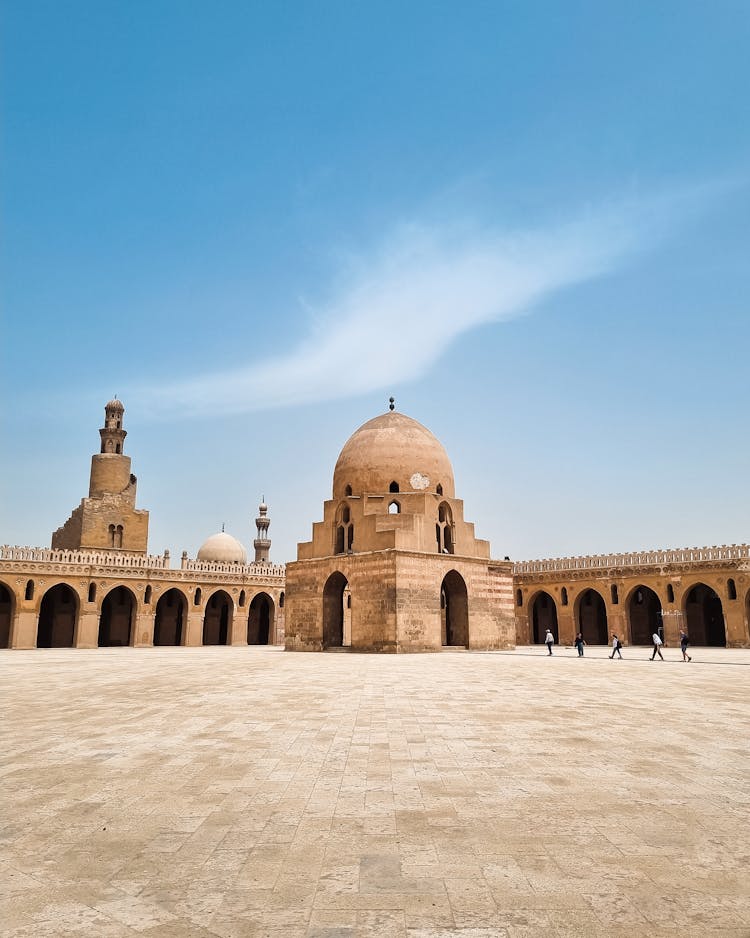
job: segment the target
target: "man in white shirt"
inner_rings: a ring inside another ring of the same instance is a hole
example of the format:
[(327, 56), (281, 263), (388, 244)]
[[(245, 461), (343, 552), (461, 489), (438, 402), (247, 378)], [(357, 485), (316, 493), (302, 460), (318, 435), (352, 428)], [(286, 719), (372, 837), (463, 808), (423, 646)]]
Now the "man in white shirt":
[(657, 631), (655, 631), (652, 636), (652, 639), (654, 650), (650, 660), (654, 660), (657, 654), (661, 660), (664, 660), (663, 656), (661, 652), (661, 647), (663, 642)]

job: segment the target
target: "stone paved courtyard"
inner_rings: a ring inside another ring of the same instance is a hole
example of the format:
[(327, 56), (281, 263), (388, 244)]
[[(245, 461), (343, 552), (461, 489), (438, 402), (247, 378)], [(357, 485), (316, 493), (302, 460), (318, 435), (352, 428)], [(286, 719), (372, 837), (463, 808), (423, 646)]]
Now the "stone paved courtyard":
[(682, 664), (677, 648), (666, 649), (667, 662), (649, 662), (647, 649), (625, 649), (625, 661), (607, 661), (605, 649), (590, 648), (582, 661), (569, 649), (483, 654), (453, 652), (421, 656), (303, 655), (266, 648), (157, 648), (1, 652), (4, 715), (1, 935), (191, 938), (268, 936), (298, 938), (494, 938), (498, 936), (750, 936), (750, 652), (696, 649), (692, 664)]

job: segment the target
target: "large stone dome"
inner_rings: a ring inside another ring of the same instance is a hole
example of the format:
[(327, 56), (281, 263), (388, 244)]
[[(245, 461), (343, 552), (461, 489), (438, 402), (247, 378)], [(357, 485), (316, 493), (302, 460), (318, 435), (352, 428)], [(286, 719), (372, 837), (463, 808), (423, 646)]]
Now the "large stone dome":
[(439, 491), (447, 497), (454, 497), (454, 481), (451, 463), (442, 444), (428, 429), (414, 419), (397, 412), (388, 412), (363, 424), (346, 442), (337, 460), (333, 480), (333, 498), (338, 499), (350, 494), (356, 495), (388, 493), (395, 482), (400, 492), (426, 491), (435, 493)]
[(197, 556), (198, 560), (207, 562), (247, 564), (247, 553), (241, 542), (225, 532), (219, 532), (208, 538), (199, 549)]

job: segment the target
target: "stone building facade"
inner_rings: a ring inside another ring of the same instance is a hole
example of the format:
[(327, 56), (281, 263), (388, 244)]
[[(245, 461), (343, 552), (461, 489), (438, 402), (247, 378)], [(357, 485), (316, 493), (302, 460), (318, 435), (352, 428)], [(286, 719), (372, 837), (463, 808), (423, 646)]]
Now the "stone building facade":
[(298, 545), (298, 560), (286, 566), (269, 562), (268, 506), (260, 503), (252, 563), (239, 540), (222, 530), (206, 539), (194, 560), (183, 553), (178, 569), (171, 567), (169, 554), (148, 555), (148, 512), (136, 508), (136, 480), (124, 450), (123, 404), (115, 399), (106, 404), (100, 451), (92, 457), (89, 493), (52, 538), (52, 548), (0, 546), (0, 648), (276, 644), (299, 650), (434, 651), (444, 647), (498, 649), (541, 642), (548, 627), (561, 644), (571, 644), (579, 631), (588, 644), (607, 644), (614, 632), (628, 645), (648, 645), (655, 630), (671, 645), (684, 627), (694, 645), (750, 647), (750, 545), (738, 545), (511, 562), (491, 560), (488, 542), (477, 539), (455, 492), (452, 464), (440, 442), (416, 420), (391, 411), (365, 424), (346, 443), (335, 466), (332, 497), (324, 503), (323, 520), (314, 524), (312, 541)]
[(442, 445), (421, 423), (392, 410), (360, 426), (344, 446), (334, 469), (332, 497), (324, 503), (323, 520), (314, 524), (312, 541), (298, 545), (298, 559), (286, 567), (287, 622), (286, 649), (313, 651), (347, 647), (359, 651), (404, 652), (434, 651), (446, 646), (480, 649), (510, 648), (516, 643), (510, 562), (491, 562), (488, 542), (475, 538), (473, 525), (463, 518), (463, 501), (456, 499), (452, 466)]
[(627, 644), (648, 645), (654, 632), (659, 632), (668, 644), (678, 644), (680, 628), (686, 631), (694, 645), (750, 647), (750, 545), (740, 545), (588, 556), (522, 562), (514, 564), (514, 579), (517, 643), (522, 644), (542, 643), (547, 627), (562, 644), (571, 644), (579, 631), (588, 644), (606, 644), (615, 633)]
[(52, 535), (52, 549), (0, 546), (0, 648), (62, 647), (90, 648), (119, 646), (285, 644), (284, 565), (269, 562), (268, 506), (260, 505), (255, 562), (249, 563), (242, 543), (223, 531), (208, 538), (193, 561), (183, 552), (179, 569), (171, 569), (168, 550), (161, 557), (147, 554), (148, 513), (135, 507), (136, 479), (130, 472), (130, 459), (124, 455), (123, 405), (115, 399), (105, 406), (105, 425), (100, 431), (102, 451), (92, 457), (89, 494), (73, 512), (69, 520)]

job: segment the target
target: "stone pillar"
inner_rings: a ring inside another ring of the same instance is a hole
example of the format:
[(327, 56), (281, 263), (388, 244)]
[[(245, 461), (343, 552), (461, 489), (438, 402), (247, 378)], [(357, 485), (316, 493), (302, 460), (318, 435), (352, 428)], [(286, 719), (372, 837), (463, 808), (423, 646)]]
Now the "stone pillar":
[(37, 636), (38, 613), (34, 608), (24, 609), (18, 608), (15, 617), (15, 621), (11, 627), (11, 648), (28, 649), (36, 648)]
[(247, 637), (249, 606), (246, 606), (241, 609), (235, 605), (231, 627), (231, 633), (229, 639), (229, 644), (233, 646), (248, 646)]
[(95, 603), (82, 603), (77, 626), (74, 637), (74, 644), (76, 648), (80, 648), (89, 649), (98, 647), (99, 627), (99, 614)]
[(560, 645), (572, 645), (578, 630), (576, 626), (574, 611), (574, 606), (571, 604), (563, 606), (558, 603), (558, 633)]
[(137, 615), (134, 627), (135, 634), (133, 643), (134, 647), (152, 647), (155, 624), (155, 607), (152, 605)]
[(679, 609), (667, 610), (662, 609), (663, 636), (663, 641), (668, 646), (674, 647), (680, 645), (679, 633), (680, 629), (685, 627), (683, 614)]
[(737, 600), (723, 601), (727, 647), (750, 647), (750, 637), (748, 633), (748, 626), (746, 622), (744, 604), (738, 596)]
[(621, 604), (613, 605), (610, 601), (605, 599), (605, 606), (607, 615), (608, 637), (609, 644), (611, 644), (613, 632), (618, 636), (623, 645), (629, 645), (631, 640), (627, 623), (627, 617), (625, 609)]
[(522, 607), (515, 606), (515, 620), (516, 644), (522, 646), (532, 644), (532, 640), (528, 613), (526, 604)]
[(203, 632), (204, 612), (202, 609), (189, 612), (187, 616), (187, 624), (184, 645), (192, 647), (198, 647), (202, 645)]
[(274, 627), (273, 644), (280, 645), (285, 645), (285, 608), (281, 607), (277, 604), (274, 619)]

